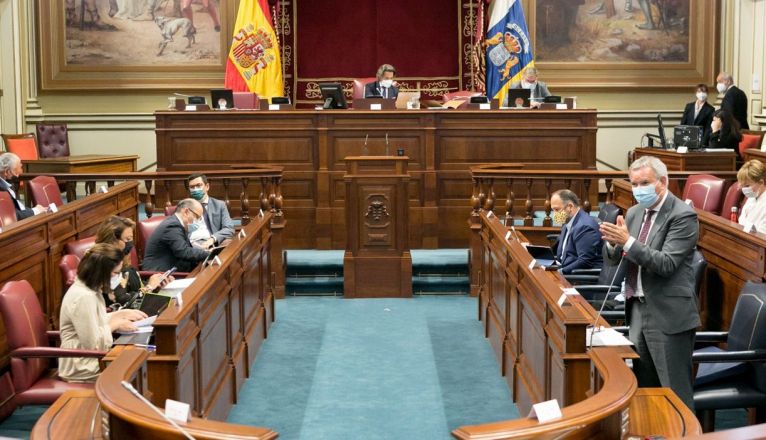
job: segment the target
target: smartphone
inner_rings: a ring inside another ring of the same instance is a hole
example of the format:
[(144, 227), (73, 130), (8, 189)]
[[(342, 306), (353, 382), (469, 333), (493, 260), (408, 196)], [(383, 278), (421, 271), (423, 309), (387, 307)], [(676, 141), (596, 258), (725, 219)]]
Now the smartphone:
[(174, 273), (177, 269), (175, 266), (173, 267), (164, 273), (163, 274), (161, 278), (161, 282), (165, 280)]

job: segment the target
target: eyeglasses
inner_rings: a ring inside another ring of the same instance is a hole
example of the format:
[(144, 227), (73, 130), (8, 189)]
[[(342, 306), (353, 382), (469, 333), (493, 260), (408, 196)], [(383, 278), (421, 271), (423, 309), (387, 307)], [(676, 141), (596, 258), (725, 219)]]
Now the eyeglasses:
[(194, 216), (194, 219), (197, 220), (201, 219), (202, 218), (202, 214), (197, 213), (193, 210), (192, 209), (188, 209), (190, 213), (191, 212)]

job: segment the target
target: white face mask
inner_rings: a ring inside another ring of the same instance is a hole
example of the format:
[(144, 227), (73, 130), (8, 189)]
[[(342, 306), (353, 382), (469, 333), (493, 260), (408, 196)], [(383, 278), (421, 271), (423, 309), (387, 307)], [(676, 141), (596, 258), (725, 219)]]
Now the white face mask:
[(697, 100), (702, 101), (706, 101), (707, 97), (707, 93), (702, 92), (698, 92), (696, 95)]
[(757, 196), (756, 192), (750, 187), (748, 186), (743, 186), (741, 189), (744, 196), (748, 198), (756, 198)]
[(721, 93), (725, 93), (727, 89), (727, 86), (723, 83), (717, 83), (716, 87), (718, 92)]
[(111, 276), (110, 283), (110, 289), (113, 290), (117, 288), (120, 284), (123, 277), (119, 274), (114, 274)]
[(188, 230), (189, 233), (195, 232), (197, 230), (202, 226), (204, 220), (201, 218), (194, 221), (194, 222), (189, 225)]
[(393, 84), (393, 80), (391, 79), (383, 79), (385, 80), (381, 80), (380, 82), (383, 87), (388, 88), (392, 86)]

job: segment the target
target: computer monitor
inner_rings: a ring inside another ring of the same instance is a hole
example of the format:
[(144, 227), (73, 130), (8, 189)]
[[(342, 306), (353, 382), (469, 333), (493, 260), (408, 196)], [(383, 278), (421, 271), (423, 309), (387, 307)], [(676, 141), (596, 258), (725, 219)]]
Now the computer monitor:
[(342, 86), (339, 82), (334, 82), (332, 83), (320, 83), (320, 91), (324, 102), (323, 107), (325, 109), (346, 109), (347, 105)]
[(513, 108), (526, 108), (530, 107), (530, 89), (508, 89), (508, 107)]
[(690, 149), (698, 149), (702, 147), (702, 130), (700, 126), (690, 125), (679, 125), (674, 128), (674, 137), (673, 137), (676, 148), (684, 146)]
[(228, 89), (212, 89), (211, 92), (211, 99), (214, 109), (219, 109), (230, 110), (234, 108), (234, 99), (232, 90)]
[(277, 97), (277, 96), (271, 98), (271, 104), (288, 105), (290, 104), (290, 100), (289, 97), (281, 96)]

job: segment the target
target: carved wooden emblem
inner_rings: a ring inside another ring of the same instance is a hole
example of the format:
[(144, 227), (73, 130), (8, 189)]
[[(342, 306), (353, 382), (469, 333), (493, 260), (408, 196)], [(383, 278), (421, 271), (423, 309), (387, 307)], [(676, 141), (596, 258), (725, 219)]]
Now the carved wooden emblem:
[(368, 221), (372, 221), (377, 223), (386, 218), (386, 220), (389, 216), (384, 200), (372, 200), (368, 206), (367, 212), (364, 214)]

